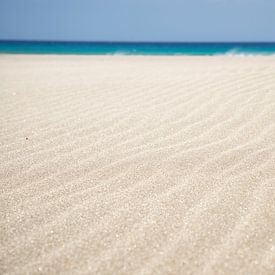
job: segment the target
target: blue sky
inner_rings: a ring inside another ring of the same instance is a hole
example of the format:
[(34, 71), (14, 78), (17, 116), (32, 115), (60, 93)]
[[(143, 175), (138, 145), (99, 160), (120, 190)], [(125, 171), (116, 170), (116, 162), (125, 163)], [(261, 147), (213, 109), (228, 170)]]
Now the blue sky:
[(0, 0), (0, 39), (51, 40), (120, 41), (275, 41), (275, 0)]

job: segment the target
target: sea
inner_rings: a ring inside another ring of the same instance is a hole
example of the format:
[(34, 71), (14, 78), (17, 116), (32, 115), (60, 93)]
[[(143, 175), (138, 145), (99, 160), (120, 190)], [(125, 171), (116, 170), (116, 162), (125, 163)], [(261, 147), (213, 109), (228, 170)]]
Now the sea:
[(198, 55), (208, 56), (219, 55), (275, 55), (275, 42), (225, 42), (204, 42), (200, 43), (190, 42), (186, 43), (178, 42), (169, 43), (161, 42), (67, 42), (45, 41), (0, 41), (0, 53), (27, 54), (66, 54), (89, 55)]

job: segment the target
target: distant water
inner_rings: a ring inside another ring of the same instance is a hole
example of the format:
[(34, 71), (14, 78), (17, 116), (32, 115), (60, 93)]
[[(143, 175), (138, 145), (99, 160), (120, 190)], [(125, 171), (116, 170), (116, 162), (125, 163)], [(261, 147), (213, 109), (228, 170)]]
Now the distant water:
[(146, 43), (142, 42), (138, 43), (110, 42), (48, 42), (26, 41), (0, 41), (0, 53), (12, 53), (35, 54), (74, 54), (109, 55), (186, 55), (275, 55), (275, 43)]

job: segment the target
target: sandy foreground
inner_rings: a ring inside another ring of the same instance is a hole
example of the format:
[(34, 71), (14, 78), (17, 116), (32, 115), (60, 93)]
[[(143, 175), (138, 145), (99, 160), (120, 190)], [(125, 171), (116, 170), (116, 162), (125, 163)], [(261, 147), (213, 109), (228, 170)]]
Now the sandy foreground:
[(44, 56), (0, 55), (0, 274), (7, 274), (245, 274), (274, 274), (275, 258), (275, 57), (242, 57), (238, 56), (202, 57), (82, 56)]

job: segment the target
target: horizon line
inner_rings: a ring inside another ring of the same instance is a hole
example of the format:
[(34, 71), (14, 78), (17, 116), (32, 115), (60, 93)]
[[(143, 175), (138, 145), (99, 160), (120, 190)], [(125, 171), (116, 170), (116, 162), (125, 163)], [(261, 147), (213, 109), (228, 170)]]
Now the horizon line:
[(136, 40), (132, 41), (124, 40), (76, 40), (52, 40), (44, 39), (46, 40), (25, 39), (1, 39), (0, 37), (0, 42), (27, 42), (46, 43), (108, 43), (126, 43), (124, 44), (138, 43), (143, 44), (141, 43), (154, 44), (163, 44), (167, 43), (176, 44), (187, 43), (185, 44), (199, 43), (203, 43), (207, 44), (216, 43), (224, 44), (235, 43), (275, 43), (275, 39), (274, 41), (256, 41), (252, 40), (248, 41), (214, 41), (216, 40), (208, 41), (153, 41), (139, 40), (141, 41)]

